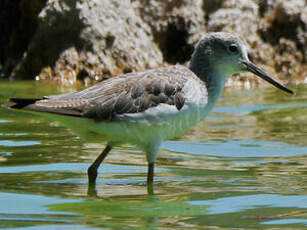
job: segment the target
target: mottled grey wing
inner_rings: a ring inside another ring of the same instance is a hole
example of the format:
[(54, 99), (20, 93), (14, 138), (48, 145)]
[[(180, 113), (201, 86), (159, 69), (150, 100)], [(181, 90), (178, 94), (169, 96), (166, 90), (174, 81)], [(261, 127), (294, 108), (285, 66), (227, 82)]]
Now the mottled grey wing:
[(111, 120), (117, 115), (127, 113), (135, 113), (142, 112), (161, 103), (165, 103), (170, 105), (174, 105), (179, 111), (183, 106), (185, 101), (182, 89), (191, 71), (185, 68), (168, 67), (141, 72), (127, 74), (104, 81), (82, 91), (78, 92), (48, 97), (44, 97), (45, 99), (36, 101), (34, 104), (29, 105), (26, 109), (77, 116), (93, 118), (99, 120)]
[(161, 103), (177, 106), (176, 107), (179, 111), (184, 104), (184, 97), (181, 91), (184, 84), (175, 83), (166, 78), (150, 78), (148, 74), (146, 77), (136, 78), (137, 79), (132, 78), (125, 82), (125, 86), (120, 87), (120, 91), (115, 93), (116, 96), (109, 96), (107, 93), (100, 97), (90, 101), (89, 106), (84, 111), (84, 116), (100, 119), (112, 119), (116, 115), (127, 113), (135, 113), (142, 112), (152, 107), (158, 106)]

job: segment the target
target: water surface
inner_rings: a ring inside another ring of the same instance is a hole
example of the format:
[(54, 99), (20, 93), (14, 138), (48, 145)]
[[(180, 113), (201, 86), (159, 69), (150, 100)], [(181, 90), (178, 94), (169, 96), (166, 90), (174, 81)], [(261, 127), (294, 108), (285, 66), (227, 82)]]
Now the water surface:
[[(50, 120), (38, 113), (20, 112), (0, 107), (0, 229), (120, 229), (132, 229), (136, 228), (153, 229), (300, 229), (307, 228), (307, 86), (292, 87), (298, 95), (290, 96), (272, 88), (247, 90), (229, 89), (225, 91), (220, 102), (207, 119), (175, 140), (171, 140), (164, 143), (157, 162), (154, 196), (148, 196), (145, 183), (147, 167), (144, 154), (129, 144), (113, 149), (100, 169), (97, 190), (97, 197), (87, 196), (87, 168), (106, 144), (95, 136), (90, 141), (80, 138), (72, 131), (56, 120)], [(10, 97), (39, 97), (43, 95), (62, 93), (78, 89), (32, 82), (11, 82), (1, 81), (0, 86), (0, 103), (5, 105)]]

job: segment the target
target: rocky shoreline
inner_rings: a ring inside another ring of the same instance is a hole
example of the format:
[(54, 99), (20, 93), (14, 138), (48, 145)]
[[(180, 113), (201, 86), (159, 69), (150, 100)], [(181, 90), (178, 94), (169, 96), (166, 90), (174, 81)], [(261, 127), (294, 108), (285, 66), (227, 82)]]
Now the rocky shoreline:
[[(236, 33), (244, 37), (251, 49), (251, 59), (262, 67), (271, 75), (281, 79), (284, 83), (307, 84), (307, 69), (306, 65), (307, 43), (307, 8), (305, 0), (200, 0), (53, 0), (37, 0), (33, 1), (21, 0), (3, 0), (0, 4), (0, 17), (2, 21), (0, 25), (1, 36), (0, 41), (0, 73), (3, 78), (18, 79), (34, 79), (53, 80), (63, 83), (74, 83), (81, 80), (85, 84), (124, 73), (176, 64), (187, 64), (194, 46), (204, 33), (215, 31), (224, 31)], [(239, 78), (243, 85), (248, 80), (241, 76), (235, 76), (231, 79)], [(251, 84), (259, 84), (255, 78), (250, 78)], [(227, 85), (231, 85), (234, 81), (230, 79)]]

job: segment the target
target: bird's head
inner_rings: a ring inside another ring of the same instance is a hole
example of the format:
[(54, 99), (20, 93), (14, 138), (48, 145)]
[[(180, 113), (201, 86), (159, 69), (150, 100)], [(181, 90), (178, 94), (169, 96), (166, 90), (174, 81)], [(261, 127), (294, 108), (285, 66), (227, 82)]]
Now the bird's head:
[[(229, 33), (217, 32), (219, 33), (210, 33), (201, 39), (197, 45), (191, 59), (190, 68), (198, 75), (203, 75), (211, 71), (217, 73), (221, 76), (227, 76), (238, 73), (248, 71), (253, 73), (270, 83), (276, 87), (289, 93), (294, 94), (292, 90), (279, 83), (272, 78), (261, 69), (251, 62), (248, 57), (248, 47), (244, 41), (239, 37)], [(197, 67), (201, 72), (197, 73)]]

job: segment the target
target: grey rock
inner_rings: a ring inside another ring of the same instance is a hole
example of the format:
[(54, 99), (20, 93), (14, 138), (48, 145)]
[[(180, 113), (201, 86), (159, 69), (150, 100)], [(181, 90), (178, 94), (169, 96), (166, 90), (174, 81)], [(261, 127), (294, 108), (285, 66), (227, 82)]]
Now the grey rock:
[(43, 78), (57, 77), (61, 79), (67, 78), (70, 81), (74, 82), (79, 74), (93, 76), (107, 76), (116, 75), (120, 73), (156, 67), (162, 63), (162, 56), (157, 46), (153, 43), (153, 39), (150, 28), (141, 20), (136, 15), (134, 10), (131, 5), (129, 0), (98, 0), (94, 1), (76, 0), (49, 0), (39, 16), (39, 25), (35, 34), (23, 59), (13, 72), (12, 78), (33, 78), (33, 75), (39, 75)]
[(232, 32), (236, 33), (240, 35), (250, 42), (260, 39), (257, 37), (253, 37), (258, 34), (256, 32), (258, 28), (257, 25), (257, 21), (259, 21), (258, 8), (257, 4), (250, 0), (230, 0), (228, 1), (224, 1), (221, 8), (214, 13), (210, 15), (209, 19), (208, 28), (209, 31), (219, 31), (224, 30), (222, 31)]
[(304, 18), (307, 12), (306, 9), (306, 0), (278, 0), (274, 1), (270, 0), (265, 0), (265, 6), (262, 10), (263, 16), (259, 24), (259, 30), (258, 30), (262, 40), (275, 48), (271, 55), (266, 57), (274, 60), (272, 65), (277, 73), (280, 73), (281, 76), (286, 76), (290, 78), (293, 76), (307, 76), (306, 60), (307, 48), (307, 43), (306, 22)]
[(191, 1), (187, 0), (133, 0), (133, 4), (140, 17), (145, 22), (151, 27), (154, 37), (155, 42), (158, 44), (160, 49), (163, 54), (164, 60), (168, 63), (184, 63), (189, 60), (195, 45), (205, 32), (205, 16), (202, 8), (203, 0), (195, 0)]
[(226, 0), (203, 0), (203, 5), (202, 7), (205, 12), (206, 16), (207, 21), (208, 20), (210, 15), (219, 9), (222, 8), (223, 5)]
[(6, 77), (10, 75), (14, 79), (22, 78), (31, 79), (37, 76), (41, 79), (54, 79), (64, 82), (74, 83), (78, 79), (87, 82), (92, 79), (100, 79), (132, 71), (137, 71), (177, 63), (186, 64), (197, 41), (208, 31), (225, 31), (240, 34), (248, 43), (252, 52), (251, 59), (261, 65), (269, 73), (273, 75), (280, 74), (286, 81), (298, 76), (304, 79), (307, 75), (306, 59), (307, 51), (307, 34), (306, 30), (307, 16), (306, 0), (192, 0), (41, 0), (30, 1), (24, 0), (1, 0), (0, 5), (0, 29), (2, 33), (0, 40), (0, 76)]

